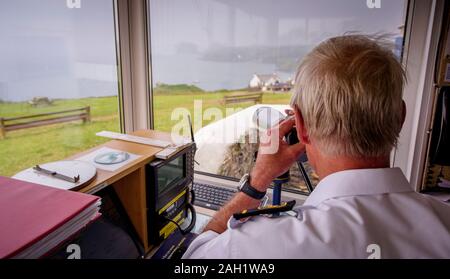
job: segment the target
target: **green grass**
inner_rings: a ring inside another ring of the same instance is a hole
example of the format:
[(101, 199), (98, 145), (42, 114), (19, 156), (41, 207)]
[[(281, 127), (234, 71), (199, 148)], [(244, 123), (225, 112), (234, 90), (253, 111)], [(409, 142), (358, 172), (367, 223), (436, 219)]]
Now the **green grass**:
[(70, 122), (40, 127), (8, 132), (5, 139), (0, 140), (0, 175), (10, 176), (19, 171), (35, 164), (48, 162), (65, 158), (79, 152), (107, 141), (107, 139), (95, 136), (96, 132), (103, 130), (119, 131), (118, 112), (118, 108), (117, 97), (104, 97), (100, 98), (91, 98), (67, 100), (55, 100), (51, 106), (41, 107), (33, 107), (26, 102), (16, 103), (0, 103), (0, 117), (12, 117), (58, 111), (91, 106), (92, 122), (83, 124), (79, 121)]
[(159, 84), (154, 88), (153, 93), (154, 95), (171, 94), (171, 95), (178, 94), (183, 95), (197, 93), (206, 93), (202, 89), (194, 85), (178, 84), (173, 85), (163, 84)]
[[(185, 108), (189, 110), (192, 116), (194, 112), (194, 101), (198, 100), (202, 100), (202, 111), (213, 107), (218, 108), (222, 111), (222, 115), (225, 117), (227, 108), (240, 109), (253, 105), (251, 102), (234, 104), (226, 107), (222, 104), (223, 95), (236, 94), (236, 91), (232, 92), (224, 91), (217, 91), (219, 92), (178, 95), (167, 94), (154, 97), (154, 109), (155, 129), (163, 131), (170, 132), (173, 126), (178, 121), (170, 119), (174, 108)], [(263, 104), (289, 104), (290, 97), (290, 93), (279, 93), (275, 94), (271, 93), (265, 93), (263, 96)], [(214, 120), (203, 120), (202, 126), (205, 126)], [(237, 93), (243, 93), (241, 91)]]
[[(0, 140), (0, 175), (10, 176), (25, 168), (38, 164), (62, 159), (107, 141), (108, 139), (95, 136), (95, 133), (102, 130), (119, 131), (118, 104), (117, 97), (103, 97), (99, 98), (91, 98), (64, 100), (55, 100), (51, 106), (43, 107), (32, 107), (27, 102), (16, 103), (0, 102), (0, 117), (12, 117), (78, 108), (90, 105), (92, 121), (84, 124), (78, 121), (8, 132), (5, 139)], [(237, 92), (220, 91), (216, 92), (206, 92), (190, 87), (179, 86), (175, 88), (166, 86), (164, 90), (173, 89), (175, 94), (158, 92), (154, 98), (155, 129), (170, 132), (177, 120), (171, 120), (171, 115), (174, 108), (186, 108), (193, 114), (194, 100), (202, 100), (202, 110), (214, 107), (219, 108), (225, 117), (225, 107), (221, 102), (225, 94), (232, 94)], [(267, 93), (263, 97), (263, 103), (270, 104), (289, 104), (290, 93), (277, 94)], [(238, 109), (250, 106), (253, 103), (242, 103), (227, 107)], [(211, 120), (202, 122), (203, 126), (208, 124)]]
[(110, 116), (118, 113), (117, 97), (100, 97), (98, 98), (91, 98), (62, 100), (54, 100), (52, 105), (43, 107), (34, 107), (26, 102), (17, 102), (13, 103), (5, 102), (0, 102), (0, 117), (13, 117), (43, 113), (50, 112), (60, 111), (85, 107), (90, 106), (94, 117), (105, 116)]

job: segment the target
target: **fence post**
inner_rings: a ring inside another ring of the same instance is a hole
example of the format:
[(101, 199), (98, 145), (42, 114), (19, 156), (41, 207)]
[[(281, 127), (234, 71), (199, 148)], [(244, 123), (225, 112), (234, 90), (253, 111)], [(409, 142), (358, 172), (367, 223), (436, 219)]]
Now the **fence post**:
[(5, 137), (6, 132), (4, 122), (4, 118), (0, 118), (0, 139), (4, 139)]
[(86, 113), (86, 117), (84, 119), (84, 123), (92, 121), (91, 120), (90, 106), (86, 106), (88, 107), (85, 107)]

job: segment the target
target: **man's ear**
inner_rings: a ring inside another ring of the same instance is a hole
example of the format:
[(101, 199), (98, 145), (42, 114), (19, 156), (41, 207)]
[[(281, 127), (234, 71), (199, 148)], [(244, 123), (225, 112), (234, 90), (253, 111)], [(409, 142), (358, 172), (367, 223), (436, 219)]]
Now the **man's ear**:
[(304, 144), (309, 144), (310, 142), (310, 140), (306, 129), (304, 124), (304, 120), (301, 112), (297, 105), (295, 105), (293, 109), (294, 111), (296, 126), (297, 131), (297, 135), (301, 143), (302, 142)]

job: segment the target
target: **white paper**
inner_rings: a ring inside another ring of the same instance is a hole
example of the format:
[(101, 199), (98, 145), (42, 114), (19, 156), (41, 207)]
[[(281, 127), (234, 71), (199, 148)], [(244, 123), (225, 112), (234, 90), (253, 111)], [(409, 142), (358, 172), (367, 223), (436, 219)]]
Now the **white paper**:
[(75, 187), (79, 187), (85, 184), (93, 178), (96, 174), (96, 168), (91, 164), (84, 161), (80, 162), (79, 160), (74, 160), (70, 161), (58, 161), (44, 164), (40, 165), (42, 168), (53, 171), (71, 177), (80, 176), (80, 180), (75, 183), (66, 181), (44, 174), (37, 172), (33, 168), (29, 168), (14, 175), (13, 178), (21, 180), (65, 190), (69, 190)]
[(127, 152), (128, 154), (129, 154), (129, 158), (123, 162), (115, 164), (109, 165), (99, 164), (95, 162), (94, 158), (100, 154), (101, 154), (109, 152), (126, 152), (121, 150), (114, 149), (107, 147), (103, 147), (101, 148), (96, 150), (90, 153), (79, 158), (76, 159), (78, 160), (88, 162), (93, 164), (98, 169), (100, 169), (113, 172), (128, 164), (142, 156), (140, 155), (139, 155)]

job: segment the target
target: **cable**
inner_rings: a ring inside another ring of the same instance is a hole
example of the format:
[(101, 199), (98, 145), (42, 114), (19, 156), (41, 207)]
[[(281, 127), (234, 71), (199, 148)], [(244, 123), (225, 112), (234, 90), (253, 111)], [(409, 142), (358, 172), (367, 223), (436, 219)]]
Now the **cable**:
[(307, 188), (309, 192), (310, 195), (314, 189), (312, 185), (311, 181), (307, 172), (304, 166), (302, 161), (298, 159), (297, 164), (304, 181)]
[(183, 230), (179, 224), (171, 219), (168, 218), (164, 216), (164, 219), (167, 221), (172, 223), (176, 225), (176, 226), (180, 232), (180, 233), (184, 235)]
[(189, 203), (187, 205), (186, 203), (186, 208), (191, 211), (191, 221), (189, 225), (186, 229), (182, 229), (180, 225), (175, 221), (166, 217), (167, 216), (162, 216), (165, 220), (174, 224), (175, 224), (178, 229), (182, 235), (186, 235), (187, 234), (194, 228), (196, 221), (196, 212), (193, 206)]
[(188, 227), (184, 229), (182, 229), (180, 225), (175, 221), (166, 217), (167, 216), (162, 216), (164, 219), (165, 220), (174, 224), (175, 224), (178, 229), (182, 235), (186, 235), (187, 234), (194, 228), (196, 221), (196, 211), (192, 204), (194, 203), (195, 199), (195, 193), (192, 188), (189, 193), (190, 193), (191, 200), (186, 203), (186, 209), (191, 212), (191, 221)]

